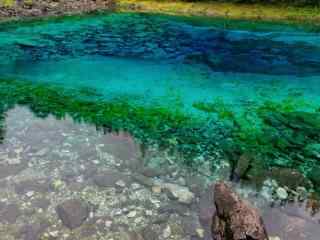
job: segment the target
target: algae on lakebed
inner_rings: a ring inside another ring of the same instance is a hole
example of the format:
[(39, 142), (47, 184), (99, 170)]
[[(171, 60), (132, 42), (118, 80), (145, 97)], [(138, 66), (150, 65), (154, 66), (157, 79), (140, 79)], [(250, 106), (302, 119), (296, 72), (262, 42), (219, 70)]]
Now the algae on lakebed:
[[(205, 162), (210, 162), (213, 171), (222, 159), (216, 155), (222, 153), (230, 161), (234, 174), (239, 167), (245, 167), (241, 178), (253, 182), (273, 176), (272, 168), (295, 169), (307, 176), (316, 185), (314, 174), (320, 166), (320, 150), (318, 146), (320, 142), (320, 115), (319, 108), (315, 106), (309, 106), (309, 112), (301, 111), (305, 106), (298, 98), (280, 102), (264, 102), (249, 108), (242, 113), (235, 112), (221, 101), (217, 101), (213, 103), (194, 103), (195, 107), (204, 112), (203, 118), (199, 118), (185, 112), (178, 106), (169, 106), (156, 105), (147, 107), (130, 102), (130, 98), (108, 100), (101, 98), (93, 91), (77, 91), (67, 90), (60, 87), (14, 80), (0, 80), (1, 115), (16, 105), (28, 106), (37, 116), (42, 118), (52, 115), (59, 119), (70, 116), (77, 122), (83, 122), (94, 125), (100, 130), (108, 132), (127, 131), (146, 147), (152, 144), (156, 144), (174, 154), (181, 154), (183, 164), (196, 168), (202, 167)], [(251, 154), (253, 160), (244, 164), (242, 155)]]

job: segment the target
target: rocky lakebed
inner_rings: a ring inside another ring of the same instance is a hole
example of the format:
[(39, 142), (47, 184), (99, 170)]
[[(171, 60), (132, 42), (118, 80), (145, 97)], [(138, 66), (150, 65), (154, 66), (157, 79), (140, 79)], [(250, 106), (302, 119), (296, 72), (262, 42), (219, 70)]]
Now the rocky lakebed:
[[(210, 176), (210, 172), (193, 172), (178, 165), (166, 152), (162, 152), (155, 146), (142, 153), (140, 146), (127, 134), (123, 132), (104, 135), (91, 126), (83, 124), (76, 124), (70, 119), (60, 120), (50, 117), (43, 119), (35, 117), (30, 111), (22, 107), (17, 107), (7, 113), (6, 122), (6, 137), (0, 148), (1, 167), (0, 172), (0, 223), (1, 240), (19, 239), (28, 240), (61, 239), (65, 240), (88, 239), (126, 240), (181, 239), (263, 239), (267, 234), (270, 240), (316, 240), (320, 233), (319, 225), (318, 202), (307, 196), (302, 187), (296, 195), (295, 200), (289, 201), (289, 192), (284, 187), (278, 187), (275, 181), (266, 181), (261, 191), (257, 191), (252, 188), (228, 182), (230, 168), (227, 163), (221, 165), (218, 172)], [(231, 233), (233, 238), (226, 238)], [(242, 199), (249, 200), (249, 204)]]

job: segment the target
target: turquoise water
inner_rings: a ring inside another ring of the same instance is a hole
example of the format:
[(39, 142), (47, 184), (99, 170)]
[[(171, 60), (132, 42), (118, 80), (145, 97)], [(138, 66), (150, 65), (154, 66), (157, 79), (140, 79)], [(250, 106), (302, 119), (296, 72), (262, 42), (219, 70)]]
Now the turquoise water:
[(107, 98), (123, 96), (129, 96), (135, 101), (142, 101), (144, 105), (156, 102), (171, 104), (179, 102), (188, 111), (194, 111), (192, 103), (202, 101), (211, 101), (216, 98), (221, 98), (225, 101), (240, 107), (252, 102), (268, 99), (280, 99), (291, 94), (300, 94), (305, 96), (307, 100), (313, 103), (320, 103), (320, 42), (319, 33), (303, 27), (277, 24), (252, 23), (248, 24), (218, 20), (171, 17), (158, 15), (128, 14), (123, 13), (53, 20), (34, 23), (3, 25), (0, 32), (0, 77), (57, 84), (66, 87), (95, 89)]
[[(318, 240), (320, 215), (318, 201), (313, 199), (312, 190), (320, 194), (320, 44), (319, 29), (308, 26), (263, 22), (234, 21), (218, 19), (125, 13), (108, 13), (99, 15), (68, 17), (0, 24), (0, 220), (4, 239), (79, 239), (87, 240), (116, 239), (200, 239), (211, 240), (211, 222), (214, 211), (211, 186), (218, 180), (230, 181), (241, 195), (259, 207), (269, 235), (284, 240)], [(73, 220), (76, 226), (73, 230), (56, 207), (73, 198), (82, 203), (73, 206), (80, 215)]]

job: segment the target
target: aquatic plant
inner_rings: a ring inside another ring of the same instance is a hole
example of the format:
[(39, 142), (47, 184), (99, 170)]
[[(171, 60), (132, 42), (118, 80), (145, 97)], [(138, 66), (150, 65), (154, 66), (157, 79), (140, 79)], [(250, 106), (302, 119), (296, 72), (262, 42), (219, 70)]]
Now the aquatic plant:
[[(186, 114), (177, 106), (170, 109), (160, 105), (146, 107), (131, 103), (125, 99), (118, 98), (108, 101), (95, 98), (96, 92), (91, 90), (87, 91), (82, 90), (78, 91), (62, 89), (58, 87), (13, 80), (0, 80), (1, 113), (4, 113), (16, 105), (21, 105), (29, 107), (38, 117), (44, 118), (51, 114), (60, 119), (70, 116), (77, 122), (84, 122), (95, 125), (99, 129), (107, 132), (114, 131), (126, 131), (130, 133), (144, 145), (156, 143), (161, 147), (173, 150), (183, 155), (184, 162), (190, 166), (194, 165), (193, 159), (197, 156), (202, 155), (209, 157), (215, 150), (215, 139), (208, 133), (209, 129), (202, 129), (200, 121)], [(94, 98), (87, 97), (93, 94)]]
[(320, 142), (320, 115), (317, 111), (318, 107), (310, 105), (302, 96), (293, 96), (289, 94), (286, 98), (276, 101), (267, 100), (263, 101), (257, 101), (239, 112), (230, 105), (228, 105), (220, 99), (207, 103), (195, 103), (194, 107), (209, 114), (212, 118), (216, 117), (217, 121), (222, 122), (222, 125), (230, 127), (230, 122), (232, 125), (228, 142), (222, 143), (226, 155), (232, 164), (234, 170), (239, 166), (241, 159), (241, 155), (248, 154), (254, 156), (250, 162), (245, 163), (249, 175), (255, 172), (256, 176), (263, 175), (266, 170), (277, 167), (297, 169), (306, 175), (319, 165), (318, 159), (320, 151), (314, 149)]

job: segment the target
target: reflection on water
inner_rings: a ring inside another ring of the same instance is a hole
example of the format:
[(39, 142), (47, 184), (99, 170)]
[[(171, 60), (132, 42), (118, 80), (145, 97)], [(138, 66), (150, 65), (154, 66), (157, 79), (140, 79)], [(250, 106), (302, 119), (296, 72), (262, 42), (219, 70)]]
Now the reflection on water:
[[(16, 107), (8, 112), (5, 119), (6, 131), (5, 138), (0, 147), (0, 213), (4, 239), (53, 239), (68, 239), (72, 237), (76, 239), (134, 239), (139, 236), (146, 240), (153, 239), (164, 239), (167, 233), (171, 239), (210, 239), (210, 227), (212, 215), (214, 211), (211, 182), (213, 178), (208, 178), (208, 174), (192, 172), (175, 163), (173, 159), (155, 148), (142, 151), (138, 143), (125, 132), (104, 134), (91, 125), (75, 124), (71, 119), (57, 120), (50, 116), (44, 119), (36, 117), (26, 108)], [(278, 236), (284, 240), (315, 240), (320, 233), (318, 226), (320, 217), (317, 211), (310, 215), (310, 209), (315, 209), (318, 203), (309, 201), (308, 204), (292, 204), (270, 208), (269, 202), (251, 189), (239, 188), (242, 195), (248, 197), (262, 210), (265, 223), (270, 236)], [(78, 199), (88, 207), (88, 213), (81, 225), (72, 231), (66, 228), (55, 208), (69, 199)], [(225, 172), (229, 170), (222, 168), (211, 177), (226, 179)]]

